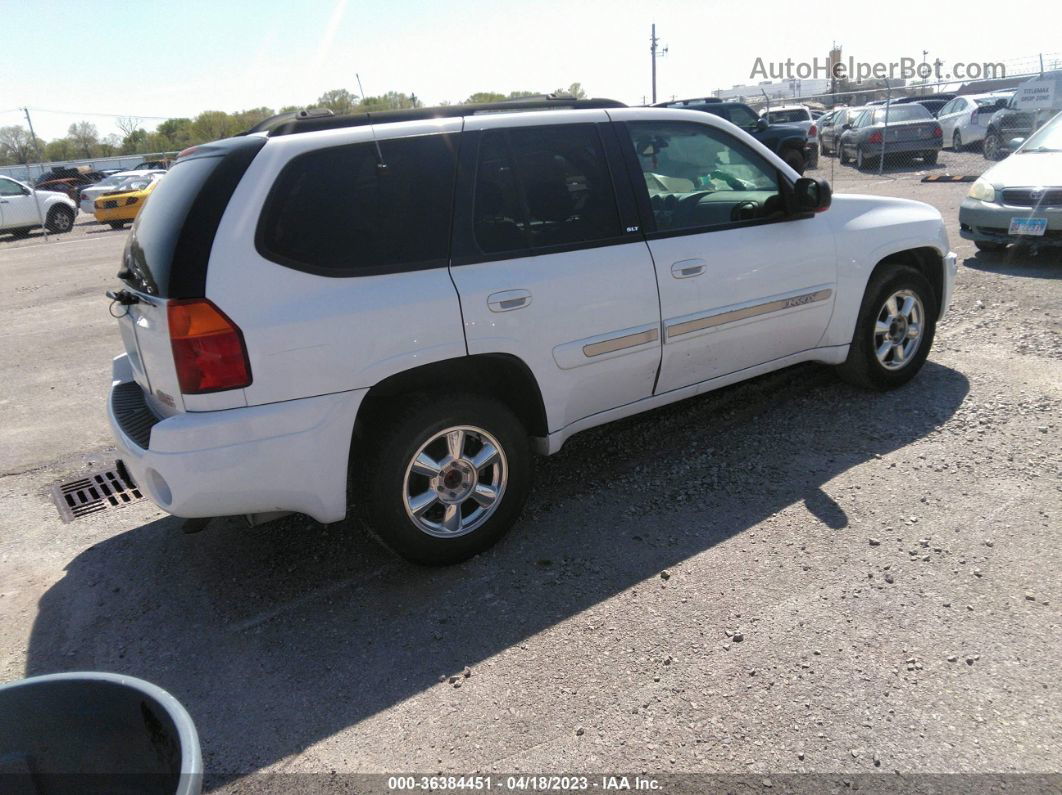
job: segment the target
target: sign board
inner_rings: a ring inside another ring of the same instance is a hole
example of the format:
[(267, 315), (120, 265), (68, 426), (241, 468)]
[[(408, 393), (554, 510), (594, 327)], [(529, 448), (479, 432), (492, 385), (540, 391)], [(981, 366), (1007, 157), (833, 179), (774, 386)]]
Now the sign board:
[(1020, 110), (1030, 111), (1040, 109), (1053, 108), (1056, 98), (1056, 81), (1050, 78), (1043, 80), (1035, 80), (1019, 85), (1015, 94), (1015, 107)]

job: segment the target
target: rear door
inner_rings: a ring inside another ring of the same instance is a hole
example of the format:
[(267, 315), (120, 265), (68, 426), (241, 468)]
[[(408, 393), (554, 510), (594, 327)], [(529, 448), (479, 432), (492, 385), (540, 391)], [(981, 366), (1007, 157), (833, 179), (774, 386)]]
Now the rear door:
[(644, 117), (646, 111), (616, 113), (619, 118), (632, 119), (619, 125), (629, 157), (659, 287), (664, 339), (661, 368), (656, 390), (660, 394), (814, 348), (824, 333), (832, 311), (836, 282), (836, 256), (832, 231), (822, 215), (792, 216), (786, 210), (788, 183), (771, 162), (732, 133), (712, 125)]
[(605, 153), (617, 147), (606, 113), (554, 111), (548, 114), (467, 117), (462, 142), (452, 273), (460, 297), (469, 354), (506, 353), (524, 361), (538, 378), (546, 405), (549, 431), (557, 431), (576, 420), (651, 396), (660, 358), (659, 304), (652, 261), (640, 233), (627, 179)]

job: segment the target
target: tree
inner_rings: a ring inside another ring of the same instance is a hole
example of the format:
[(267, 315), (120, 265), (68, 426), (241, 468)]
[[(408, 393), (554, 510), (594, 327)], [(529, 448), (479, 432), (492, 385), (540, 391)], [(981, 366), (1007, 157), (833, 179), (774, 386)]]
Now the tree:
[(122, 134), (123, 139), (128, 137), (135, 131), (141, 127), (141, 118), (130, 116), (123, 116), (116, 118), (115, 125)]
[(78, 157), (79, 143), (68, 137), (56, 139), (48, 143), (44, 150), (44, 156), (47, 161), (54, 161), (71, 160)]
[(93, 150), (98, 144), (98, 131), (95, 125), (86, 121), (82, 121), (70, 125), (68, 132), (68, 136), (82, 153), (85, 158), (89, 158), (93, 157)]
[(501, 101), (506, 99), (506, 95), (501, 93), (500, 92), (476, 92), (471, 95), (465, 100), (463, 104), (481, 104)]
[(228, 137), (230, 133), (230, 115), (222, 111), (203, 111), (191, 123), (192, 140), (193, 144), (203, 143)]
[(352, 93), (345, 89), (340, 88), (327, 91), (318, 98), (314, 106), (330, 110), (336, 115), (345, 115), (354, 112), (355, 106), (358, 104), (357, 99)]
[(44, 151), (45, 143), (38, 138), (35, 142), (40, 148), (35, 147), (35, 143), (28, 129), (19, 125), (0, 128), (0, 163), (11, 164), (26, 164), (37, 158), (37, 151)]
[(360, 112), (405, 109), (414, 107), (413, 99), (404, 93), (390, 91), (381, 96), (364, 97), (354, 110)]
[(511, 91), (507, 98), (510, 99), (518, 99), (522, 98), (539, 96), (539, 92), (527, 91)]
[(265, 106), (264, 106), (241, 111), (231, 114), (230, 134), (234, 134), (243, 132), (253, 127), (260, 122), (275, 115), (274, 109)]
[(191, 119), (185, 118), (172, 118), (160, 123), (156, 129), (156, 135), (161, 145), (159, 151), (181, 150), (197, 142), (194, 138)]
[(569, 96), (578, 99), (585, 99), (587, 95), (579, 82), (573, 82), (567, 89), (563, 88), (556, 89), (553, 93), (565, 96)]

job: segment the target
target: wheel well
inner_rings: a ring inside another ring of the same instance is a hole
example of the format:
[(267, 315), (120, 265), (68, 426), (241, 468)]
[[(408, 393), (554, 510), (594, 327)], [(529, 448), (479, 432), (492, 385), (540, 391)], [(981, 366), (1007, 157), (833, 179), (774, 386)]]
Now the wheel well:
[(943, 297), (944, 273), (943, 257), (934, 249), (930, 247), (921, 247), (891, 254), (879, 262), (872, 273), (871, 278), (881, 269), (891, 264), (900, 264), (909, 266), (920, 272), (928, 281), (933, 289), (936, 300), (936, 314), (938, 318), (942, 310), (941, 304)]
[(373, 419), (386, 413), (388, 407), (395, 399), (405, 395), (459, 391), (483, 395), (499, 400), (510, 408), (522, 422), (530, 436), (547, 436), (548, 430), (544, 404), (537, 381), (528, 366), (517, 357), (506, 354), (478, 354), (431, 363), (401, 372), (385, 379), (371, 388), (362, 403), (355, 425), (355, 433), (365, 429)]

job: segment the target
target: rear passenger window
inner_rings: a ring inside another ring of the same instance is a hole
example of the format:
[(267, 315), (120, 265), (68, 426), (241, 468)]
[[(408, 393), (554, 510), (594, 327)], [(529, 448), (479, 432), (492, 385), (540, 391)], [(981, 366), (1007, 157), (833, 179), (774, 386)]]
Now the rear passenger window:
[(621, 230), (611, 178), (595, 124), (578, 124), (543, 127), (522, 127), (484, 132), (480, 147), (475, 189), (474, 230), (477, 243), (484, 254), (596, 243), (619, 237)]
[(294, 158), (282, 171), (268, 197), (259, 227), (259, 250), (270, 259), (295, 268), (324, 275), (349, 276), (446, 266), (448, 262), (453, 187), (456, 164), (456, 136), (432, 135), (347, 145), (317, 150)]

